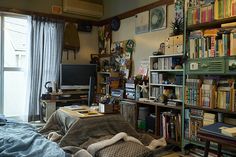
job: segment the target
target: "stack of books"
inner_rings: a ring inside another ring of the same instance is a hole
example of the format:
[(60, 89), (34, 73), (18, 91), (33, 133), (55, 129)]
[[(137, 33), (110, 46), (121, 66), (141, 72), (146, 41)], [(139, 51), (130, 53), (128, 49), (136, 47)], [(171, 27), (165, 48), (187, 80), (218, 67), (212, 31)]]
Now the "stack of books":
[(203, 126), (205, 126), (213, 124), (216, 122), (216, 118), (215, 120), (216, 115), (212, 113), (204, 113), (203, 118)]

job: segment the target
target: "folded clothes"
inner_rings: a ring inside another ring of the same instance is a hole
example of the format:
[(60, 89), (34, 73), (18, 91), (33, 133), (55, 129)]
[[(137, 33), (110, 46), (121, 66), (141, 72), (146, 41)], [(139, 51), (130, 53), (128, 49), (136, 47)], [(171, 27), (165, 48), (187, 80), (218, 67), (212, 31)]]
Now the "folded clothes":
[(0, 114), (0, 125), (5, 125), (7, 121), (7, 120), (4, 115)]

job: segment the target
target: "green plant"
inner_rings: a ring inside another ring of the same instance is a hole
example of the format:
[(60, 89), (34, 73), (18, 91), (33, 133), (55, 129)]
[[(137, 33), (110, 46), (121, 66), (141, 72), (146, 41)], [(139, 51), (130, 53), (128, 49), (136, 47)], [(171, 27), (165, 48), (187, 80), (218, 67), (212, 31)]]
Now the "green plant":
[(183, 34), (184, 29), (183, 26), (183, 18), (175, 18), (175, 19), (171, 24), (171, 28), (173, 32), (172, 33), (173, 37), (175, 35), (177, 35)]

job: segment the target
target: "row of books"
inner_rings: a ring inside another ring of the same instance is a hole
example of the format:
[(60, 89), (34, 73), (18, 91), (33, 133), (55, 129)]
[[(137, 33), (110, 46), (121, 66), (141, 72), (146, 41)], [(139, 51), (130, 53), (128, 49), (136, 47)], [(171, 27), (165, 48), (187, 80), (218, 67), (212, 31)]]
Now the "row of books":
[(211, 125), (212, 124), (216, 123), (216, 115), (212, 113), (204, 112), (203, 110), (195, 109), (185, 109), (185, 138), (188, 139), (196, 141), (197, 141), (201, 140), (197, 137), (197, 131), (203, 126)]
[(204, 31), (200, 30), (194, 31), (190, 33), (190, 38), (189, 57), (192, 58), (205, 58), (212, 57), (231, 56), (235, 56), (236, 54), (236, 29), (209, 29)]
[(153, 97), (157, 98), (161, 95), (163, 94), (163, 87), (151, 87), (151, 97)]
[[(203, 148), (199, 147), (194, 147), (189, 150), (189, 155), (192, 157), (203, 157), (204, 155), (205, 150)], [(213, 152), (209, 152), (208, 155), (208, 157), (218, 157), (218, 155)]]
[(151, 83), (156, 84), (164, 84), (165, 82), (164, 81), (166, 78), (164, 74), (156, 72), (152, 72), (151, 75)]
[(198, 24), (201, 23), (210, 22), (214, 20), (222, 19), (231, 17), (236, 16), (236, 0), (194, 0), (190, 0), (188, 4), (188, 25)]
[(161, 135), (168, 140), (168, 139), (175, 140), (177, 142), (181, 141), (181, 117), (180, 113), (164, 112), (161, 115), (161, 119), (160, 128), (162, 128), (161, 131)]
[[(160, 87), (156, 86), (155, 87), (151, 87), (151, 97), (153, 97), (157, 98), (162, 95), (163, 95), (164, 90), (165, 91), (164, 87)], [(175, 98), (175, 99), (182, 100), (183, 96), (183, 88), (181, 87), (175, 87), (174, 90), (170, 90), (174, 92)], [(173, 93), (168, 93), (171, 94)]]
[(188, 8), (188, 19), (187, 21), (188, 25), (192, 25), (201, 23), (212, 22), (214, 19), (214, 5), (212, 4), (206, 4), (208, 5), (204, 5), (196, 7)]
[(182, 100), (183, 96), (183, 88), (181, 87), (175, 87), (175, 93), (176, 99), (181, 100)]
[(194, 106), (198, 106), (200, 103), (200, 97), (199, 93), (200, 93), (201, 80), (199, 79), (186, 79), (185, 95), (185, 104), (191, 105)]
[(221, 19), (231, 17), (236, 15), (236, 0), (215, 0), (214, 9), (214, 15), (216, 20), (219, 19)]
[(153, 72), (152, 71), (150, 75), (151, 83), (154, 84), (167, 84), (182, 85), (183, 83), (183, 76), (181, 75), (170, 75), (170, 73), (167, 77), (167, 74), (163, 73)]
[(157, 62), (154, 63), (153, 70), (170, 70), (175, 68), (175, 66), (180, 65), (182, 66), (182, 62), (181, 58), (177, 57), (166, 57), (164, 58), (158, 58)]
[(235, 93), (236, 95), (235, 88), (235, 81), (230, 79), (231, 80), (221, 80), (217, 81), (217, 82), (212, 79), (206, 79), (202, 81), (199, 79), (188, 79), (186, 80), (185, 99), (185, 103), (189, 105), (196, 106), (201, 106), (201, 107), (214, 109), (215, 108), (222, 109), (228, 111), (235, 112), (236, 110), (236, 100)]

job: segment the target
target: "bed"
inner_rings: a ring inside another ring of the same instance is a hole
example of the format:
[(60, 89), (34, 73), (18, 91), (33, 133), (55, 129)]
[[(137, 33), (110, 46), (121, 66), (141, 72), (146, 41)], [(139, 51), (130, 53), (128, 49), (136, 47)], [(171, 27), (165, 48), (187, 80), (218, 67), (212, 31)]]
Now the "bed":
[(78, 157), (93, 157), (91, 156), (100, 157), (142, 157), (161, 156), (168, 151), (165, 151), (173, 148), (163, 147), (167, 144), (164, 139), (157, 140), (146, 134), (140, 134), (119, 115), (109, 115), (91, 118), (76, 118), (69, 116), (58, 109), (49, 119), (45, 126), (38, 131), (28, 124), (7, 121), (6, 125), (0, 126), (0, 135), (5, 135), (0, 137), (0, 156), (8, 157), (12, 156), (39, 156), (48, 157), (46, 156), (55, 157), (71, 156)]
[(58, 146), (57, 143), (51, 141), (45, 138), (40, 134), (38, 133), (34, 127), (26, 123), (18, 122), (11, 120), (3, 119), (3, 116), (1, 116), (0, 131), (0, 157), (32, 157), (60, 157), (69, 156), (69, 155), (65, 153), (65, 151)]

